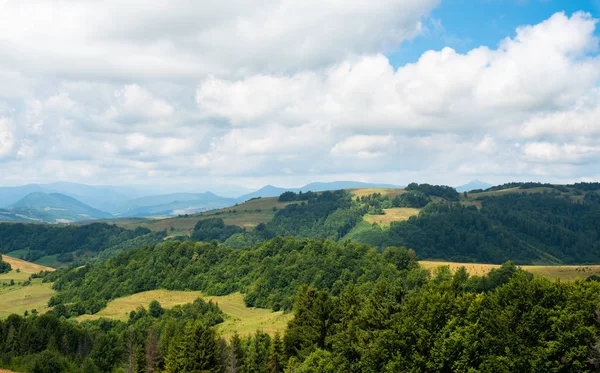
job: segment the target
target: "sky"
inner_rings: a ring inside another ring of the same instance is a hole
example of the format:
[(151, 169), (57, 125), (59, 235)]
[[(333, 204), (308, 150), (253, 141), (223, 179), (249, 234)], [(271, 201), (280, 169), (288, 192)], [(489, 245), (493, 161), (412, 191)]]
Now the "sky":
[(156, 1), (0, 0), (0, 185), (63, 181), (108, 185), (151, 185), (174, 189), (214, 190), (231, 184), (252, 189), (267, 184), (292, 187), (315, 181), (351, 180), (405, 185), (414, 181), (458, 186), (476, 178), (492, 183), (529, 180), (549, 182), (600, 181), (600, 0), (344, 0), (223, 0), (218, 2)]

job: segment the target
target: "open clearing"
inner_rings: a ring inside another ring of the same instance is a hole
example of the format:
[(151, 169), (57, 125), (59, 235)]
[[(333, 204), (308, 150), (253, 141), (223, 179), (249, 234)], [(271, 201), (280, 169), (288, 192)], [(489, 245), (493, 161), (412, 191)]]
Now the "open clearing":
[(223, 336), (229, 337), (236, 332), (241, 335), (245, 335), (261, 330), (272, 335), (278, 331), (282, 334), (285, 329), (288, 321), (292, 318), (292, 314), (285, 314), (281, 311), (275, 312), (266, 309), (246, 307), (243, 300), (243, 294), (235, 293), (225, 296), (203, 296), (202, 292), (192, 291), (180, 291), (154, 290), (123, 297), (109, 302), (106, 308), (94, 315), (82, 315), (76, 319), (80, 321), (97, 319), (103, 317), (127, 321), (130, 312), (141, 306), (147, 308), (151, 300), (158, 300), (164, 308), (170, 308), (176, 305), (191, 303), (198, 298), (215, 301), (227, 316), (225, 322), (219, 326), (219, 330)]
[(271, 198), (261, 198), (250, 200), (236, 206), (190, 215), (184, 215), (176, 217), (163, 219), (154, 219), (131, 221), (117, 221), (116, 225), (126, 228), (133, 229), (137, 227), (145, 227), (151, 230), (156, 231), (167, 230), (169, 236), (189, 235), (198, 221), (211, 218), (219, 218), (223, 219), (226, 225), (236, 225), (248, 229), (252, 229), (261, 223), (265, 223), (271, 220), (278, 211), (286, 206), (298, 202), (279, 202), (277, 197)]
[[(600, 275), (600, 265), (571, 265), (559, 266), (561, 265), (550, 266), (524, 265), (519, 267), (525, 270), (532, 273), (537, 276), (541, 276), (546, 277), (552, 280), (559, 278), (565, 281), (573, 281), (577, 279), (584, 279), (592, 275)], [(428, 269), (433, 269), (445, 265), (449, 266), (451, 271), (455, 271), (460, 267), (464, 267), (470, 275), (477, 275), (479, 276), (487, 274), (492, 269), (499, 268), (501, 265), (468, 263), (461, 263), (437, 261), (420, 261), (421, 266)]]
[(408, 220), (412, 216), (418, 215), (420, 210), (415, 208), (392, 208), (388, 209), (384, 209), (385, 215), (366, 215), (362, 218), (367, 222), (372, 224), (375, 223), (381, 226), (388, 226), (391, 222)]
[(34, 279), (31, 285), (27, 286), (16, 285), (8, 287), (0, 287), (0, 320), (13, 313), (21, 315), (26, 311), (30, 311), (35, 309), (40, 313), (44, 313), (49, 310), (47, 305), (48, 301), (55, 291), (51, 289), (51, 283), (42, 284), (40, 279)]
[(13, 270), (19, 269), (23, 272), (32, 273), (37, 273), (41, 271), (54, 271), (54, 268), (33, 263), (25, 261), (21, 259), (16, 258), (4, 255), (2, 255), (2, 259), (6, 262), (10, 264)]
[(393, 198), (404, 193), (406, 190), (399, 188), (361, 188), (359, 189), (350, 189), (350, 190), (354, 196), (359, 197), (371, 195), (375, 193), (379, 193), (390, 198)]

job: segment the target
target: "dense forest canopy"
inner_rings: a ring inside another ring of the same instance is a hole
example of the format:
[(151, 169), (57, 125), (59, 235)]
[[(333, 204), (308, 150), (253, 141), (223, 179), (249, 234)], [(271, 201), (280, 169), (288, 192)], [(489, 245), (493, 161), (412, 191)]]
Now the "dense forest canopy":
[[(152, 243), (159, 242), (165, 234), (153, 233), (146, 228), (138, 228), (130, 230), (103, 223), (96, 223), (85, 225), (60, 225), (38, 224), (6, 223), (0, 223), (0, 252), (5, 253), (20, 250), (28, 250), (21, 258), (30, 261), (35, 261), (43, 256), (69, 254), (71, 259), (73, 252), (82, 255), (87, 253), (94, 256), (111, 247), (113, 252), (118, 252), (122, 249), (127, 247), (131, 240), (147, 235), (145, 243)], [(138, 246), (141, 241), (139, 238), (134, 244)]]
[[(381, 273), (359, 277), (343, 276), (328, 290), (321, 281), (296, 286), (292, 309), (293, 317), (283, 335), (269, 335), (260, 331), (248, 336), (233, 335), (228, 341), (219, 337), (215, 326), (222, 322), (224, 317), (217, 305), (198, 300), (191, 304), (167, 310), (155, 301), (130, 313), (128, 322), (101, 320), (77, 323), (64, 318), (71, 316), (68, 306), (60, 304), (47, 314), (13, 315), (0, 323), (0, 365), (32, 372), (112, 372), (116, 371), (147, 372), (352, 372), (593, 372), (600, 367), (598, 344), (599, 322), (596, 316), (600, 283), (593, 281), (566, 283), (536, 278), (508, 263), (484, 277), (470, 277), (463, 268), (452, 274), (447, 267), (441, 267), (431, 275), (420, 268), (409, 250), (396, 248), (380, 253), (372, 251), (365, 254), (357, 245), (353, 251), (367, 267), (384, 267)], [(139, 257), (135, 249), (107, 262), (114, 268), (136, 279)], [(189, 261), (187, 250), (202, 250), (198, 244), (170, 242), (162, 246), (171, 261), (181, 254), (180, 262)], [(295, 246), (298, 256), (326, 246), (304, 240), (285, 244)], [(285, 277), (263, 277), (271, 280), (271, 291), (284, 290), (296, 275), (290, 274)], [(323, 277), (318, 262), (301, 261), (303, 268), (315, 274), (313, 280)], [(273, 242), (269, 249), (277, 256), (277, 248), (283, 250), (282, 242)], [(92, 284), (70, 278), (84, 288)], [(59, 278), (74, 272), (61, 271)]]
[(0, 256), (0, 274), (6, 273), (10, 271), (12, 269), (10, 264), (4, 261), (1, 255)]

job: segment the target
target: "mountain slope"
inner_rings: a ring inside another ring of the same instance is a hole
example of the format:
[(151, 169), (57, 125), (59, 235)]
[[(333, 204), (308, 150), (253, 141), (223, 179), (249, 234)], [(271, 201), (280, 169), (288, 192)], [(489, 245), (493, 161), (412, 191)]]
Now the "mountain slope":
[(204, 193), (180, 193), (150, 196), (136, 199), (127, 202), (119, 206), (119, 216), (129, 217), (138, 216), (166, 216), (195, 213), (203, 211), (231, 206), (236, 203), (236, 199), (222, 197), (209, 192)]
[(99, 210), (91, 207), (71, 197), (57, 193), (48, 194), (39, 192), (35, 192), (30, 194), (18, 201), (10, 207), (10, 211), (17, 216), (24, 216), (31, 220), (39, 220), (47, 222), (70, 222), (82, 220), (110, 218), (111, 214)]

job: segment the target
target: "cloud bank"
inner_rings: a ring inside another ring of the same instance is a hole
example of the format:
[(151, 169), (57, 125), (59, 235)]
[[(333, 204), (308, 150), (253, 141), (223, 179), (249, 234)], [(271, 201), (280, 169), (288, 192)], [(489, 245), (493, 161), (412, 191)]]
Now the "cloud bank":
[(60, 180), (108, 184), (183, 183), (207, 186), (225, 183), (258, 186), (266, 182), (293, 185), (316, 180), (352, 179), (403, 184), (414, 180), (456, 184), (475, 177), (497, 182), (514, 179), (579, 180), (600, 179), (600, 60), (595, 32), (598, 22), (587, 13), (555, 14), (540, 24), (522, 26), (496, 46), (482, 46), (461, 54), (450, 48), (425, 52), (416, 62), (395, 68), (385, 54), (422, 32), (421, 23), (438, 1), (388, 0), (366, 5), (359, 1), (307, 1), (300, 7), (296, 1), (274, 0), (166, 5), (158, 0), (140, 3), (49, 1), (26, 2), (0, 1), (0, 171), (6, 184)]

